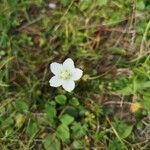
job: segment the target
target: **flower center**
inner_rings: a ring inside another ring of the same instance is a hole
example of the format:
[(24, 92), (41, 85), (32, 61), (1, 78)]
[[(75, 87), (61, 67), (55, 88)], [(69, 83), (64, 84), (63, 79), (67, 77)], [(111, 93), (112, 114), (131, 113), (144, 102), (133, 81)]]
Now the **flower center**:
[(60, 77), (62, 80), (66, 80), (70, 78), (71, 74), (69, 70), (65, 69), (67, 70), (62, 70), (60, 73)]

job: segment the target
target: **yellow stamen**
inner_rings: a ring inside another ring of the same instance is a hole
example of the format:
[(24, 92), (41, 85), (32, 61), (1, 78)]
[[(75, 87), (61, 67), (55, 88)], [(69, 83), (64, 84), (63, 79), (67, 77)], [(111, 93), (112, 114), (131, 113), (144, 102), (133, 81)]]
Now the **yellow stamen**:
[(69, 70), (62, 70), (60, 74), (60, 78), (63, 80), (66, 80), (70, 78), (71, 74)]
[(131, 112), (135, 113), (136, 112), (141, 108), (141, 104), (139, 102), (135, 102), (131, 104), (130, 108)]

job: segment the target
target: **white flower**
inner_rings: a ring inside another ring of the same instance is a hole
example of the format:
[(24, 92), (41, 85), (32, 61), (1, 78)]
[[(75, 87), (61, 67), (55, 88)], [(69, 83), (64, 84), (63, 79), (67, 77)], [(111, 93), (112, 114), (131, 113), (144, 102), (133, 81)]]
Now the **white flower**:
[(49, 8), (54, 9), (56, 8), (56, 4), (54, 3), (49, 3), (48, 6)]
[(69, 58), (67, 59), (62, 63), (64, 64), (55, 63), (57, 62), (52, 63), (50, 66), (51, 72), (56, 76), (54, 76), (49, 80), (50, 86), (54, 87), (58, 87), (62, 85), (62, 86), (66, 91), (71, 92), (75, 87), (75, 82), (73, 82), (79, 80), (82, 76), (83, 75), (83, 71), (81, 69), (75, 68), (73, 60), (70, 58)]

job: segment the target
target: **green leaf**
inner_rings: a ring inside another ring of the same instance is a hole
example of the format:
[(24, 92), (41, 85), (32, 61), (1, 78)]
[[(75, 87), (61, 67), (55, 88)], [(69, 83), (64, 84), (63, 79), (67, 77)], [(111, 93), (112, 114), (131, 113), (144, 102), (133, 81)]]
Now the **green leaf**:
[(145, 6), (145, 4), (143, 0), (139, 0), (141, 1), (137, 1), (137, 9), (140, 10), (144, 10)]
[(133, 89), (131, 84), (129, 84), (129, 85), (120, 90), (116, 91), (118, 94), (123, 94), (121, 95), (127, 96), (133, 94)]
[(17, 5), (17, 0), (7, 0), (8, 3), (10, 7), (15, 8)]
[(57, 135), (62, 141), (67, 142), (68, 142), (70, 138), (70, 134), (69, 129), (65, 124), (62, 124), (57, 128), (56, 133)]
[(66, 6), (70, 4), (70, 0), (61, 0), (62, 5), (66, 7)]
[(126, 138), (131, 134), (133, 127), (132, 125), (128, 126), (124, 129), (123, 135), (122, 133), (121, 137), (123, 138)]
[(111, 139), (113, 140), (109, 143), (108, 150), (126, 150), (127, 149), (125, 145), (123, 145), (117, 138), (113, 138), (115, 139)]
[(17, 100), (15, 103), (15, 107), (18, 112), (26, 112), (30, 109), (29, 108), (26, 102), (25, 102), (21, 100)]
[(126, 138), (131, 134), (133, 127), (132, 125), (129, 125), (125, 123), (122, 121), (116, 119), (116, 121), (112, 123), (116, 130), (119, 136), (124, 139)]
[(64, 108), (64, 114), (69, 114), (71, 116), (75, 118), (78, 118), (79, 117), (79, 113), (78, 109), (75, 108), (70, 106), (68, 106)]
[(60, 142), (54, 135), (50, 135), (50, 133), (43, 141), (44, 146), (45, 150), (60, 150), (61, 148), (60, 149), (61, 145), (60, 147)]
[(14, 121), (12, 118), (13, 117), (10, 117), (6, 118), (6, 119), (2, 121), (1, 127), (4, 128), (6, 128), (12, 125), (13, 125)]
[(74, 106), (78, 106), (80, 104), (77, 98), (73, 97), (70, 101), (69, 99), (69, 104), (70, 104)]
[(59, 95), (55, 97), (56, 102), (59, 104), (64, 105), (66, 103), (67, 97), (64, 95)]
[(107, 0), (97, 0), (97, 2), (99, 6), (103, 6), (107, 4)]
[(71, 125), (72, 134), (73, 138), (78, 139), (82, 137), (86, 134), (87, 128), (88, 127), (84, 124), (85, 125), (81, 125), (81, 123), (74, 123), (72, 127)]
[(124, 55), (126, 54), (126, 51), (122, 48), (117, 47), (113, 47), (109, 50), (113, 53), (111, 54)]
[(52, 121), (56, 116), (56, 110), (54, 106), (48, 104), (45, 106), (45, 110), (46, 116), (47, 118)]
[(35, 136), (36, 133), (38, 132), (39, 128), (37, 123), (35, 122), (33, 122), (31, 121), (28, 126), (27, 129), (27, 131), (28, 135), (32, 137)]
[(62, 116), (61, 116), (60, 120), (62, 123), (63, 124), (67, 125), (67, 126), (71, 124), (74, 120), (75, 119), (71, 116), (67, 114), (66, 114)]
[(145, 96), (144, 94), (143, 98), (142, 102), (141, 100), (142, 105), (144, 108), (145, 109), (149, 112), (150, 112), (150, 96)]
[(83, 11), (89, 8), (91, 8), (89, 7), (93, 4), (92, 0), (81, 0), (79, 4), (81, 10)]
[(98, 141), (103, 141), (107, 139), (108, 139), (107, 134), (107, 132), (105, 131), (101, 131), (95, 134), (95, 139)]
[(140, 80), (142, 81), (135, 81), (135, 85), (134, 88), (135, 86), (135, 91), (140, 91), (145, 89), (150, 88), (150, 81), (144, 81)]

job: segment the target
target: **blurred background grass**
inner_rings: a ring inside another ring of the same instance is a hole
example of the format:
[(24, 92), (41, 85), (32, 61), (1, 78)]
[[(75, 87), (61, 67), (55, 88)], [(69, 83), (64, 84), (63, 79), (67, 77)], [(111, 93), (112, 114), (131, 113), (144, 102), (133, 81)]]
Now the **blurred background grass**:
[[(9, 149), (15, 150), (44, 149), (48, 150), (71, 149), (103, 149), (116, 150), (133, 149), (146, 150), (150, 149), (150, 118), (149, 114), (150, 110), (150, 17), (150, 0), (144, 0), (57, 0), (53, 1), (47, 0), (1, 0), (0, 7), (0, 147), (2, 150)], [(77, 83), (77, 86), (73, 93), (67, 93), (60, 88), (56, 89), (49, 86), (49, 80), (51, 76), (49, 64), (55, 61), (62, 62), (68, 57), (72, 58), (77, 66), (84, 71), (83, 79)]]

